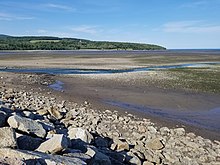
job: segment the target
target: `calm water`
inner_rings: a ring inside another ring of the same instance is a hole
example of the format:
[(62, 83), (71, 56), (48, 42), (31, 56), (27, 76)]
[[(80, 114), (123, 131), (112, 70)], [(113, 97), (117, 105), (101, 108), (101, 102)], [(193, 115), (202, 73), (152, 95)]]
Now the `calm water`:
[(152, 71), (156, 70), (173, 69), (181, 68), (198, 67), (208, 67), (212, 65), (220, 64), (220, 62), (214, 62), (210, 63), (195, 63), (176, 65), (169, 65), (155, 66), (139, 68), (127, 69), (117, 69), (113, 70), (109, 69), (78, 69), (54, 68), (1, 68), (0, 71), (8, 72), (25, 73), (36, 73), (55, 74), (107, 74), (126, 73), (135, 72)]
[(192, 54), (215, 54), (220, 55), (220, 49), (170, 49), (166, 50), (140, 50), (142, 51), (136, 50), (128, 50), (130, 51), (124, 50), (81, 50), (50, 50), (46, 51), (44, 50), (40, 51), (36, 50), (32, 51), (0, 51), (0, 55), (11, 55), (9, 54), (18, 55), (26, 55), (31, 54), (29, 55), (46, 54), (52, 54), (57, 55), (61, 54), (66, 55), (116, 55), (114, 54), (121, 55), (141, 55), (145, 54), (147, 55), (156, 54), (160, 55), (173, 54), (179, 54), (183, 55)]
[(152, 108), (141, 105), (136, 105), (134, 104), (117, 101), (109, 100), (105, 100), (104, 103), (108, 104), (133, 111), (140, 112), (145, 114), (148, 116), (160, 117), (161, 118), (174, 121), (178, 121), (184, 124), (186, 124), (204, 128), (210, 130), (218, 132), (220, 131), (220, 107), (217, 107), (213, 109), (201, 112), (202, 111), (190, 112), (180, 112), (171, 110), (157, 109)]

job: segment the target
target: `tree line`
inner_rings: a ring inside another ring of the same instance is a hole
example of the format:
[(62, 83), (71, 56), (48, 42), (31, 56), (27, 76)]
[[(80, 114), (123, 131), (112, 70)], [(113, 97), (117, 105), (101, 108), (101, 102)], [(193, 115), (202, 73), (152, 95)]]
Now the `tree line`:
[(35, 37), (30, 36), (20, 37), (15, 37), (3, 35), (0, 35), (0, 50), (74, 50), (87, 49), (108, 50), (161, 50), (165, 49), (164, 47), (157, 45), (150, 44), (134, 43), (119, 42), (97, 41), (92, 41), (83, 39), (71, 38), (46, 37)]

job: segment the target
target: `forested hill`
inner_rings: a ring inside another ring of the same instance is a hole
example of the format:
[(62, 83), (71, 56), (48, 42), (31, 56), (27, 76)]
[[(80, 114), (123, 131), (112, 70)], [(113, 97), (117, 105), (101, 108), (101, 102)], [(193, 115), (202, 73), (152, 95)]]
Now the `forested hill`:
[(11, 36), (3, 35), (0, 34), (0, 50), (72, 50), (87, 49), (108, 50), (164, 50), (165, 48), (161, 46), (149, 44), (134, 43), (118, 42), (98, 41), (94, 41), (82, 39), (72, 38), (60, 38), (56, 37), (40, 36), (31, 36), (15, 37)]

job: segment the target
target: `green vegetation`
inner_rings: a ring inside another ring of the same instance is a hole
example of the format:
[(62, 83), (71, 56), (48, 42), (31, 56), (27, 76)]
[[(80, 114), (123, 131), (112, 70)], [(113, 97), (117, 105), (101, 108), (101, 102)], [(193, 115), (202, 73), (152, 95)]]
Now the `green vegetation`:
[(190, 91), (203, 92), (216, 93), (220, 93), (220, 66), (215, 66), (217, 67), (197, 68), (184, 68), (176, 69), (162, 70), (159, 72), (165, 76), (162, 80), (160, 79), (153, 81), (153, 85), (159, 87), (159, 88), (170, 89), (176, 89)]
[(88, 49), (109, 50), (163, 50), (166, 48), (156, 45), (148, 44), (132, 43), (118, 42), (96, 41), (92, 41), (83, 39), (69, 38), (47, 37), (23, 36), (25, 37), (15, 37), (4, 35), (0, 35), (0, 50), (71, 50)]
[(170, 69), (171, 74), (176, 75), (178, 78), (175, 80), (174, 84), (178, 84), (178, 86), (181, 86), (186, 89), (191, 89), (199, 91), (203, 91), (216, 93), (220, 93), (220, 68), (218, 67), (215, 67), (211, 68), (193, 68), (175, 69)]

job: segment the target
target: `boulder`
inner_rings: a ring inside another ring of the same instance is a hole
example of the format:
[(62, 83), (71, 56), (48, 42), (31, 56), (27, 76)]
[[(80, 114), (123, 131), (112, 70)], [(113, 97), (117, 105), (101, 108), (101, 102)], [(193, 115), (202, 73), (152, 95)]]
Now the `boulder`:
[(2, 127), (6, 125), (7, 114), (4, 112), (0, 110), (0, 127)]
[(55, 108), (54, 107), (50, 107), (48, 110), (48, 111), (50, 114), (52, 116), (57, 119), (58, 119), (58, 120), (63, 118), (62, 114)]
[(152, 126), (148, 126), (148, 131), (152, 134), (156, 134), (157, 133), (157, 129), (156, 128)]
[(59, 152), (68, 147), (68, 140), (64, 135), (60, 134), (54, 134), (52, 138), (42, 143), (42, 144), (35, 150), (41, 152), (54, 154), (55, 153)]
[(111, 146), (112, 151), (113, 150), (122, 151), (127, 150), (128, 152), (129, 148), (129, 145), (126, 141), (125, 139), (120, 139), (117, 138), (113, 139), (113, 144)]
[(176, 128), (175, 130), (174, 128), (174, 132), (177, 136), (181, 136), (185, 135), (185, 129), (183, 128)]
[(97, 137), (95, 140), (95, 146), (98, 147), (108, 147), (108, 143), (107, 139), (101, 137)]
[(161, 128), (160, 129), (161, 136), (162, 134), (164, 136), (169, 135), (170, 131), (170, 129), (166, 127), (163, 127)]
[(158, 138), (150, 140), (147, 144), (147, 147), (154, 150), (159, 150), (164, 148), (164, 146), (160, 139)]
[(13, 159), (17, 158), (18, 159), (27, 161), (36, 159), (40, 159), (44, 161), (44, 164), (57, 165), (77, 165), (86, 165), (86, 163), (80, 159), (78, 158), (69, 157), (57, 155), (53, 155), (44, 153), (31, 151), (21, 150), (17, 150), (6, 148), (0, 148), (0, 157), (6, 158), (7, 157)]
[(96, 153), (89, 163), (89, 164), (94, 165), (111, 165), (111, 161), (110, 161), (109, 157), (104, 154), (100, 152), (96, 152)]
[(18, 135), (17, 133), (16, 137), (17, 135), (17, 139), (18, 147), (19, 149), (33, 151), (40, 146), (40, 144), (44, 142), (41, 138), (36, 138), (26, 135)]
[(27, 164), (23, 161), (19, 159), (15, 158), (11, 158), (5, 157), (7, 158), (0, 158), (0, 165), (25, 165)]
[(74, 139), (80, 139), (85, 142), (87, 143), (91, 143), (92, 139), (93, 141), (93, 136), (86, 130), (82, 128), (70, 128), (68, 132), (68, 136), (71, 140)]
[(15, 148), (17, 147), (17, 143), (16, 139), (15, 132), (12, 128), (8, 127), (4, 127), (0, 128), (0, 148)]
[(154, 163), (148, 161), (144, 161), (143, 164), (144, 165), (154, 165)]
[(42, 126), (42, 125), (35, 121), (34, 120), (23, 117), (21, 117), (17, 115), (12, 115), (14, 116), (9, 117), (7, 121), (10, 126), (11, 127), (23, 132), (25, 132), (31, 135), (35, 135), (39, 137), (44, 138), (46, 134), (46, 132)]
[(140, 159), (134, 154), (132, 152), (128, 152), (126, 156), (126, 162), (128, 162), (130, 164), (141, 165), (142, 164)]

